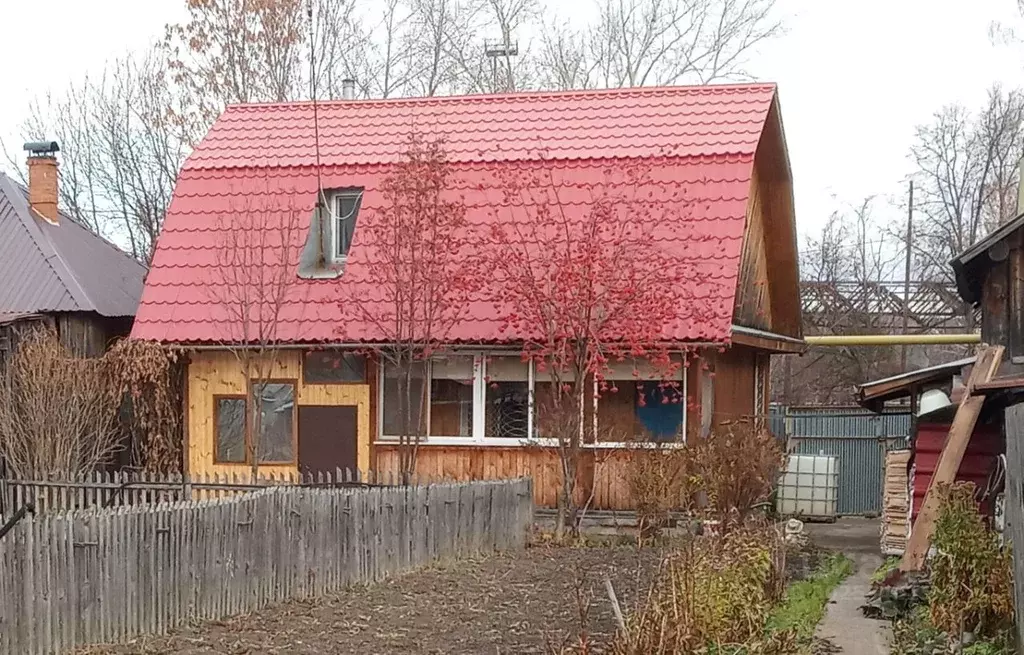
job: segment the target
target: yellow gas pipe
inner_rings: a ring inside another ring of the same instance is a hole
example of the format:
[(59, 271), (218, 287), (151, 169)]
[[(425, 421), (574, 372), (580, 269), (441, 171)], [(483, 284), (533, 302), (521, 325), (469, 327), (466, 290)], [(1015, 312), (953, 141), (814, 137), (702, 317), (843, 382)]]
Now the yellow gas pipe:
[(981, 340), (980, 334), (908, 334), (906, 335), (841, 335), (807, 336), (803, 338), (809, 346), (877, 346), (900, 345), (979, 344)]

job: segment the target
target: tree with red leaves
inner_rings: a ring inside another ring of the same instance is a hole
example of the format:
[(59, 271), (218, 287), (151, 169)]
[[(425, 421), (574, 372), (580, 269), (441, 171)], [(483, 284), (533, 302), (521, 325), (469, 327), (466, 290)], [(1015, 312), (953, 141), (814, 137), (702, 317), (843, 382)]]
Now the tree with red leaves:
[(472, 250), (465, 205), (455, 190), (455, 180), (442, 141), (426, 141), (414, 133), (409, 139), (403, 158), (386, 178), (380, 189), (384, 202), (364, 234), (372, 247), (364, 249), (371, 257), (366, 270), (372, 270), (376, 289), (373, 295), (352, 299), (363, 319), (374, 326), (387, 345), (375, 349), (376, 354), (397, 373), (398, 419), (399, 437), (399, 474), (406, 483), (415, 471), (418, 446), (429, 427), (424, 424), (429, 388), (425, 383), (426, 362), (447, 344), (450, 331), (464, 317), (480, 279)]
[[(705, 271), (694, 256), (669, 249), (684, 240), (663, 238), (669, 229), (676, 235), (686, 232), (689, 206), (684, 190), (674, 181), (656, 178), (649, 163), (626, 159), (596, 174), (546, 161), (497, 174), (505, 197), (490, 234), (496, 245), (493, 269), (504, 309), (505, 329), (523, 340), (523, 357), (534, 361), (539, 374), (551, 379), (546, 392), (536, 398), (538, 435), (554, 439), (560, 457), (562, 480), (558, 502), (557, 536), (578, 528), (579, 508), (575, 497), (582, 454), (600, 428), (593, 416), (599, 396), (618, 391), (608, 376), (615, 362), (634, 361), (634, 375), (639, 379), (638, 363), (654, 367), (666, 387), (672, 387), (685, 361), (685, 345), (665, 338), (672, 327), (707, 317), (706, 307), (684, 290), (699, 285)], [(671, 402), (684, 402), (677, 392), (674, 396)]]

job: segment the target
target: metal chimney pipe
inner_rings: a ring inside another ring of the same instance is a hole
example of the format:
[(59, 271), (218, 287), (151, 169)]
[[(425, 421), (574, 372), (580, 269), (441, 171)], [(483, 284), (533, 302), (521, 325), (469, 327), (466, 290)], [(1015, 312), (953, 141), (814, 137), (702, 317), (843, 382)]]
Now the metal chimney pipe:
[(356, 83), (355, 79), (349, 78), (342, 79), (342, 98), (345, 100), (354, 100), (356, 91)]

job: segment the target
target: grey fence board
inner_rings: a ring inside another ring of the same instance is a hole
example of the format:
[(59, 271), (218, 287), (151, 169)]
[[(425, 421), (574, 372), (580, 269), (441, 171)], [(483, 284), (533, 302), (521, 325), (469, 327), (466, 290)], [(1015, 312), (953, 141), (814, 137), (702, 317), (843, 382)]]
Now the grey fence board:
[(211, 619), (251, 611), (271, 603), (333, 592), (349, 584), (369, 582), (438, 560), (491, 551), (524, 548), (533, 512), (531, 481), (520, 479), (387, 488), (319, 488), (279, 486), (234, 493), (221, 498), (153, 503), (42, 514), (21, 521), (0, 543), (0, 655), (63, 653), (92, 644), (125, 642), (142, 634), (161, 633), (194, 619)]

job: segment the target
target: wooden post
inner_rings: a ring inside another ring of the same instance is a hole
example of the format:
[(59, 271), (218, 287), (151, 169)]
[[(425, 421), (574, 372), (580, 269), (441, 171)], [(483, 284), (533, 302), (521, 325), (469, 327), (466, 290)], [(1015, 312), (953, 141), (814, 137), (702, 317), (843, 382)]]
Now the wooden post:
[[(1016, 405), (1005, 410), (1006, 456), (1006, 495), (1005, 499), (1006, 515), (1006, 525), (1004, 534), (1009, 537), (1016, 553), (1024, 552), (1024, 405)], [(1013, 564), (1017, 643), (1024, 646), (1024, 556), (1015, 553)]]
[(985, 347), (978, 355), (976, 363), (971, 372), (963, 398), (958, 408), (929, 485), (917, 519), (913, 525), (910, 539), (900, 565), (902, 571), (918, 571), (924, 566), (940, 507), (940, 486), (954, 481), (983, 405), (985, 396), (973, 393), (975, 385), (991, 380), (1000, 364), (1004, 350), (1003, 346)]

